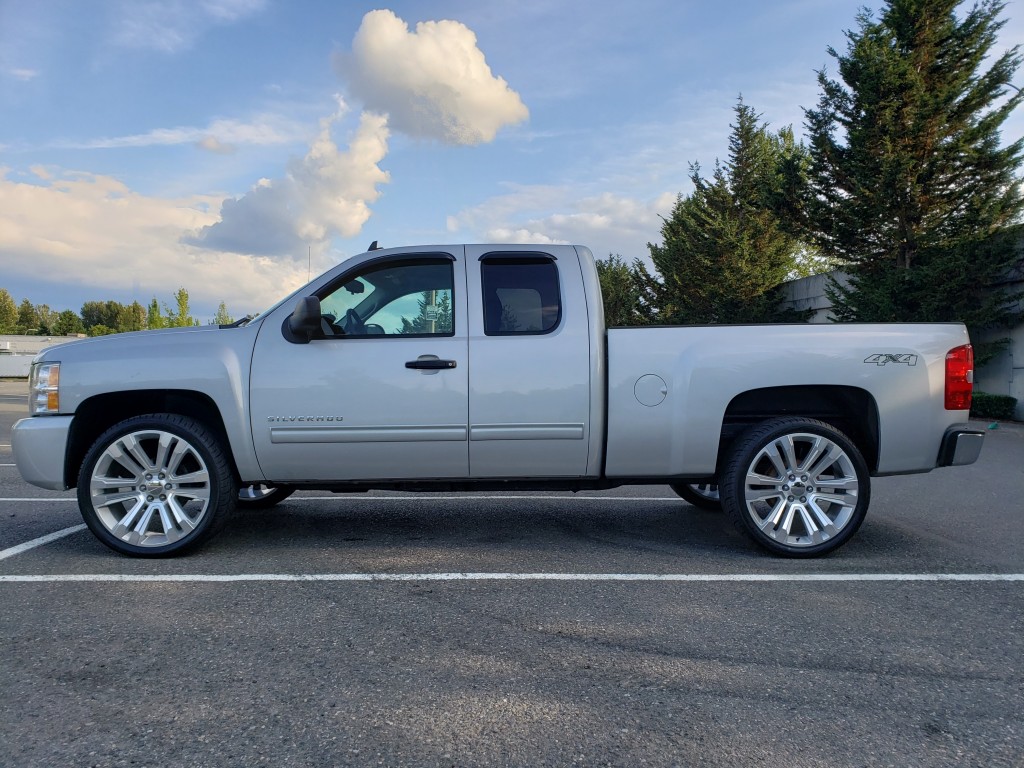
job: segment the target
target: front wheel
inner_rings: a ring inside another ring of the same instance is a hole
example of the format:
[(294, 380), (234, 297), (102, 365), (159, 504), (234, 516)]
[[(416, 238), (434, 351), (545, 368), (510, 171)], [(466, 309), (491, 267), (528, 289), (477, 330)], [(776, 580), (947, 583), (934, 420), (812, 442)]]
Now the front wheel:
[(828, 424), (817, 420), (800, 418), (776, 418), (755, 426), (736, 441), (727, 460), (720, 487), (723, 507), (737, 528), (763, 547), (777, 554), (792, 557), (813, 557), (835, 550), (853, 536), (864, 520), (870, 500), (870, 479), (866, 464), (856, 446), (843, 434)]
[(85, 456), (78, 478), (78, 499), (84, 521), (101, 542), (122, 554), (144, 557), (177, 555), (202, 543), (219, 529), (235, 506), (238, 491), (229, 460), (219, 441), (199, 422), (191, 418), (173, 414), (152, 414), (128, 419), (109, 429), (97, 439)]
[(239, 488), (238, 505), (239, 509), (267, 509), (273, 507), (287, 498), (294, 492), (295, 488), (287, 486), (276, 486), (257, 483), (243, 485)]

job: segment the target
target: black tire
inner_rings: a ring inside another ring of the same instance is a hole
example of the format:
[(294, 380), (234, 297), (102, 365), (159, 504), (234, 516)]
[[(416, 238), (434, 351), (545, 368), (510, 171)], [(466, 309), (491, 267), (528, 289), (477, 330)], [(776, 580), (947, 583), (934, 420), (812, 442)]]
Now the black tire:
[(130, 418), (110, 428), (96, 440), (85, 456), (78, 476), (78, 501), (84, 521), (100, 541), (117, 552), (135, 557), (163, 557), (181, 554), (198, 546), (216, 533), (224, 524), (237, 504), (238, 489), (230, 459), (221, 443), (204, 425), (192, 418), (175, 414), (157, 413)]
[(239, 490), (239, 494), (237, 504), (238, 508), (244, 510), (254, 510), (267, 509), (275, 506), (286, 499), (295, 491), (295, 487), (285, 486), (275, 486), (257, 483), (242, 484)]
[[(727, 458), (719, 487), (724, 509), (737, 529), (771, 552), (788, 557), (815, 557), (835, 550), (853, 536), (862, 524), (870, 502), (870, 478), (867, 466), (855, 444), (831, 425), (812, 418), (774, 418), (755, 426), (735, 441)], [(748, 474), (763, 481), (748, 483)]]
[(692, 505), (705, 510), (720, 511), (722, 507), (718, 485), (715, 482), (684, 484), (669, 484), (673, 491), (679, 496)]

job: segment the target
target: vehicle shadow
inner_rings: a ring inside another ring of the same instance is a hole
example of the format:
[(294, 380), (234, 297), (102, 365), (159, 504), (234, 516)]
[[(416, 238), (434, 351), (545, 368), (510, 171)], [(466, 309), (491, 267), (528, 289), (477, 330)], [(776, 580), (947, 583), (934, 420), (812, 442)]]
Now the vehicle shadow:
[(342, 499), (324, 502), (290, 499), (271, 510), (238, 512), (215, 543), (218, 548), (243, 548), (251, 554), (258, 550), (269, 553), (301, 549), (314, 556), (317, 550), (344, 551), (348, 557), (371, 558), (383, 554), (435, 553), (457, 558), (511, 560), (538, 562), (614, 555), (677, 558), (682, 554), (754, 552), (721, 513), (704, 511), (678, 500), (589, 500), (585, 498), (505, 498), (498, 500), (475, 497), (443, 498)]

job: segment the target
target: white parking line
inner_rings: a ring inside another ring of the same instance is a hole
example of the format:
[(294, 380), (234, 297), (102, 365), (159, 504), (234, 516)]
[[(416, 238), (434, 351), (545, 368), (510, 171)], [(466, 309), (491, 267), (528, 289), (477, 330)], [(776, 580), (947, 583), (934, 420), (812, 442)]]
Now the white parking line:
[[(474, 500), (540, 500), (563, 501), (601, 501), (664, 502), (669, 501), (683, 503), (681, 498), (675, 496), (667, 497), (594, 496), (508, 495), (475, 495), (463, 494), (447, 496), (410, 495), (404, 496), (376, 496), (338, 494), (327, 496), (291, 496), (283, 504), (294, 502), (329, 501), (416, 501), (420, 502)], [(63, 497), (8, 497), (0, 498), (0, 502), (76, 502), (77, 498)]]
[(661, 574), (627, 573), (492, 573), (451, 572), (447, 573), (355, 573), (295, 574), (279, 573), (257, 574), (68, 574), (0, 575), (0, 582), (186, 582), (213, 583), (252, 582), (399, 582), (422, 581), (567, 581), (590, 582), (1019, 582), (1024, 581), (1024, 574), (974, 574), (968, 573), (898, 574)]
[(71, 497), (24, 497), (22, 498), (13, 497), (9, 498), (0, 498), (0, 502), (77, 502), (77, 498)]
[(573, 495), (569, 496), (513, 494), (501, 495), (474, 495), (468, 493), (448, 496), (421, 496), (417, 495), (397, 496), (360, 496), (341, 494), (326, 496), (289, 497), (288, 501), (324, 501), (328, 500), (351, 501), (398, 500), (411, 501), (419, 501), (442, 500), (446, 501), (465, 500), (541, 500), (564, 501), (635, 501), (639, 502), (668, 501), (683, 502), (679, 496), (663, 497), (600, 496)]
[(86, 528), (85, 524), (81, 524), (76, 526), (71, 527), (49, 534), (19, 545), (2, 550), (0, 550), (0, 561), (8, 558), (78, 532)]

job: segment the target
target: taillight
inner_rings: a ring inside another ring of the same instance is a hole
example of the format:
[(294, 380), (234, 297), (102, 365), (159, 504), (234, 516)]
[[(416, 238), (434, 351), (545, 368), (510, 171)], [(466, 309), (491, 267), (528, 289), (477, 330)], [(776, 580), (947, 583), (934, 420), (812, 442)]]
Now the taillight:
[(973, 349), (969, 344), (952, 349), (947, 353), (945, 361), (945, 400), (944, 404), (946, 410), (970, 410), (972, 397), (974, 366)]

